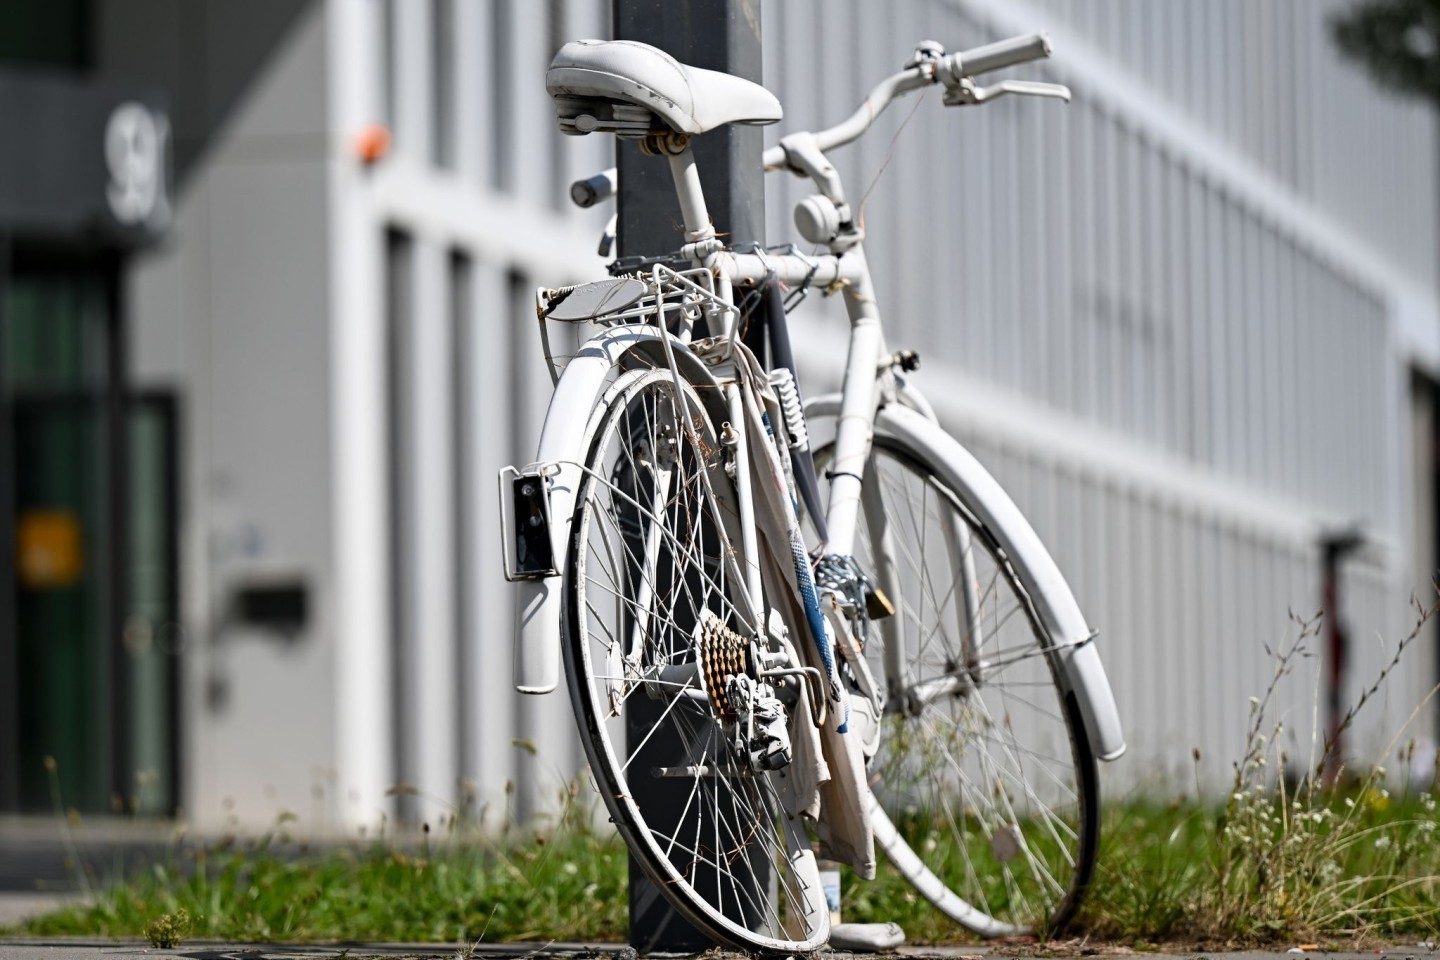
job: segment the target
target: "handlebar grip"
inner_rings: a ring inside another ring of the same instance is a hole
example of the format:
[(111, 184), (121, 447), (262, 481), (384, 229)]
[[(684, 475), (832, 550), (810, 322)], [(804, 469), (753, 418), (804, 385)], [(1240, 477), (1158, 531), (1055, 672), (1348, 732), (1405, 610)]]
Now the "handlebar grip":
[(1044, 34), (1033, 34), (1028, 36), (1008, 39), (954, 54), (949, 58), (951, 70), (955, 77), (972, 76), (1035, 60), (1048, 58), (1053, 52), (1048, 37)]
[(611, 168), (588, 178), (575, 181), (571, 184), (570, 195), (573, 202), (579, 207), (588, 208), (614, 195), (617, 188), (616, 169)]

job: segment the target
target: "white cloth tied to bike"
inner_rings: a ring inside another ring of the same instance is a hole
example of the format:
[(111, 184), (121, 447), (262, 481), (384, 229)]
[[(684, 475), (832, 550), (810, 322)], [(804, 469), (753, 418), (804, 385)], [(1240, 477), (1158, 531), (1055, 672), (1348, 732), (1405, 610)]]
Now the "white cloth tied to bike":
[[(788, 813), (811, 816), (829, 858), (849, 864), (863, 879), (873, 878), (876, 865), (864, 760), (858, 736), (840, 732), (837, 718), (843, 716), (847, 697), (834, 675), (833, 642), (827, 637), (832, 663), (827, 664), (812, 637), (795, 570), (789, 559), (799, 534), (788, 478), (788, 462), (780, 457), (777, 448), (785, 448), (785, 422), (777, 398), (759, 361), (742, 342), (730, 342), (746, 420), (750, 474), (759, 547), (761, 577), (767, 600), (781, 615), (802, 665), (816, 668), (828, 681), (824, 693), (831, 705), (831, 721), (818, 726), (806, 696), (801, 696), (791, 714), (792, 761), (782, 782), (781, 797)], [(701, 340), (691, 346), (703, 359), (722, 354), (727, 344)], [(778, 446), (764, 439), (773, 434), (781, 438)]]

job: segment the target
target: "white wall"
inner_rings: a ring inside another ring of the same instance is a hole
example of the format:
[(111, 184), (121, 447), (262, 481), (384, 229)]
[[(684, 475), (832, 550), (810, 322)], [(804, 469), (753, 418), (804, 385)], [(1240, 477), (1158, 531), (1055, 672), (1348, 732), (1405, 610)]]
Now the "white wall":
[[(539, 6), (459, 3), (442, 12), (455, 26), (447, 37), (432, 28), (438, 4), (340, 0), (331, 4), (335, 125), (342, 132), (383, 118), (394, 102), (395, 151), (375, 171), (361, 171), (342, 145), (332, 156), (334, 296), (346, 306), (336, 317), (336, 562), (347, 634), (363, 637), (339, 666), (341, 751), (346, 788), (360, 798), (346, 816), (384, 808), (430, 820), (466, 806), (498, 818), (524, 819), (549, 806), (582, 763), (565, 694), (519, 699), (511, 688), (514, 597), (500, 575), (495, 478), (501, 466), (531, 459), (550, 385), (531, 315), (534, 285), (570, 282), (604, 271), (593, 249), (606, 213), (581, 213), (564, 204), (570, 179), (609, 164), (608, 143), (560, 144), (540, 82), (553, 31), (603, 35), (606, 20), (595, 3), (554, 4), (567, 23), (550, 29)], [(386, 330), (393, 321), (399, 341), (413, 351), (398, 407), (411, 412), (402, 437), (386, 436)], [(385, 308), (383, 232), (403, 233), (417, 282), (390, 319)], [(436, 98), (435, 44), (451, 44), (453, 95)], [(387, 22), (395, 27), (391, 80), (376, 75)], [(416, 787), (418, 797), (393, 806), (383, 792), (397, 781)], [(386, 462), (398, 443), (408, 452), (393, 475)], [(399, 677), (386, 678), (396, 645), (401, 650)], [(408, 520), (388, 528), (392, 509)]]
[[(274, 3), (139, 1), (97, 5), (99, 57), (111, 73), (157, 82), (170, 92), (178, 198), (174, 230), (163, 246), (137, 262), (128, 281), (131, 378), (137, 386), (176, 391), (180, 400), (182, 657), (182, 800), (193, 823), (208, 829), (231, 820), (263, 827), (287, 810), (313, 816), (318, 796), (333, 790), (336, 733), (327, 706), (335, 694), (336, 641), (331, 560), (329, 412), (325, 402), (328, 342), (325, 44), (321, 3)], [(238, 585), (270, 577), (300, 578), (310, 591), (309, 625), (290, 642), (226, 622), (226, 610)]]

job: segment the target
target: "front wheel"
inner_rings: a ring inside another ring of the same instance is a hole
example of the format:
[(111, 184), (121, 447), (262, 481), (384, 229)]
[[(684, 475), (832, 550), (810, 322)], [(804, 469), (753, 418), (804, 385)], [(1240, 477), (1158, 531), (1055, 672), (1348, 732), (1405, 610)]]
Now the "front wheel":
[[(876, 806), (876, 837), (890, 860), (924, 896), (951, 918), (983, 936), (1054, 932), (1071, 918), (1093, 873), (1098, 845), (1098, 792), (1096, 762), (1075, 702), (1062, 688), (1056, 648), (1023, 584), (1030, 582), (978, 515), (996, 515), (968, 501), (973, 494), (946, 484), (935, 453), (878, 430), (864, 476), (855, 556), (889, 600), (895, 614), (872, 620), (865, 657), (875, 677), (885, 677), (886, 696), (878, 750), (867, 765)], [(828, 446), (817, 452), (817, 465), (823, 472), (834, 451)]]
[(642, 369), (620, 374), (595, 422), (599, 423), (583, 466), (564, 577), (562, 630), (569, 683), (587, 754), (604, 802), (640, 866), (672, 904), (697, 927), (724, 944), (767, 952), (809, 952), (826, 943), (829, 921), (814, 857), (803, 826), (783, 801), (785, 769), (772, 770), (746, 756), (753, 742), (737, 744), (738, 714), (753, 685), (726, 686), (737, 674), (758, 681), (751, 641), (758, 633), (732, 545), (739, 542), (737, 499), (717, 427), (722, 414), (715, 385), (678, 384), (668, 369)]

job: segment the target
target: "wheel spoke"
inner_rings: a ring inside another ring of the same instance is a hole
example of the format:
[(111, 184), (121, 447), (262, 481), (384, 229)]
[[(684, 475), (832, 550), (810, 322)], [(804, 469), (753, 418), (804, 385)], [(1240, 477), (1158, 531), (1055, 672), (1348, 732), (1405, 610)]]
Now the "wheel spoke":
[(633, 852), (665, 896), (718, 941), (770, 952), (800, 952), (820, 946), (826, 926), (822, 911), (811, 909), (819, 893), (792, 868), (775, 775), (749, 769), (733, 749), (697, 672), (694, 679), (662, 678), (661, 668), (698, 663), (697, 627), (711, 617), (726, 629), (749, 636), (742, 580), (727, 545), (736, 497), (718, 458), (724, 455), (701, 395), (690, 391), (682, 408), (673, 375), (664, 371), (634, 371), (634, 388), (616, 392), (617, 401), (603, 412), (594, 443), (584, 466), (566, 575), (568, 672), (594, 773), (611, 816), (624, 827)]

